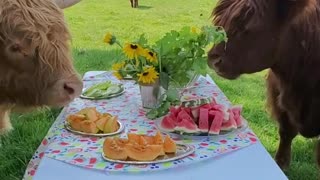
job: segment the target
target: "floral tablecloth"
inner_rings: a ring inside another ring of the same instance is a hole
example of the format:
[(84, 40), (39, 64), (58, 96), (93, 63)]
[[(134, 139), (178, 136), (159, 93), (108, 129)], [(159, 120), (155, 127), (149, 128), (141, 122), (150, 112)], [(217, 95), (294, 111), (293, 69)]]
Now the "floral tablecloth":
[[(32, 158), (26, 170), (24, 179), (32, 179), (36, 172), (38, 166), (44, 156), (58, 160), (67, 163), (85, 168), (100, 170), (106, 173), (128, 173), (132, 172), (139, 173), (162, 170), (179, 167), (182, 168), (187, 165), (191, 165), (200, 161), (212, 159), (215, 157), (240, 149), (256, 143), (258, 139), (253, 132), (249, 129), (228, 134), (228, 135), (216, 137), (184, 137), (172, 135), (172, 138), (179, 142), (193, 145), (196, 149), (195, 153), (185, 158), (171, 162), (146, 165), (127, 165), (108, 162), (102, 159), (101, 155), (104, 138), (77, 135), (67, 131), (64, 127), (65, 117), (71, 113), (75, 113), (85, 107), (97, 107), (98, 112), (106, 112), (119, 116), (119, 120), (125, 125), (125, 130), (118, 136), (125, 137), (128, 132), (147, 134), (154, 135), (157, 130), (156, 120), (150, 120), (145, 117), (146, 110), (142, 108), (140, 92), (138, 86), (132, 81), (121, 81), (124, 85), (126, 92), (121, 96), (112, 99), (95, 101), (76, 98), (69, 106), (65, 107), (51, 128)], [(200, 77), (197, 81), (192, 84), (195, 94), (203, 96), (213, 96), (217, 102), (228, 106), (232, 105), (215, 83), (208, 77)], [(88, 72), (83, 79), (85, 87), (91, 86), (96, 83), (108, 80), (119, 82), (110, 72)]]

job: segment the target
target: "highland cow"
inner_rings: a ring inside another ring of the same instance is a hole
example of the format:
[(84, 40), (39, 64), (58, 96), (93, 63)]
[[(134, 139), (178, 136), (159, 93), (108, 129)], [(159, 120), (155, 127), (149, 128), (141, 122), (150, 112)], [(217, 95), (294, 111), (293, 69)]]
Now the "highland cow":
[(34, 108), (47, 106), (52, 107), (60, 107), (68, 104), (75, 98), (79, 96), (82, 90), (83, 84), (78, 74), (74, 68), (69, 44), (71, 39), (61, 8), (68, 7), (72, 4), (57, 3), (51, 0), (1, 0), (0, 3), (0, 134), (6, 133), (12, 128), (9, 117), (10, 113), (13, 108)]
[[(208, 65), (217, 72), (218, 75), (228, 79), (236, 79), (242, 74), (248, 74), (258, 72), (268, 68), (269, 70), (267, 81), (268, 87), (268, 103), (273, 116), (278, 121), (279, 129), (280, 143), (275, 158), (279, 166), (284, 169), (290, 165), (292, 140), (299, 134), (307, 138), (314, 138), (320, 136), (320, 115), (319, 111), (320, 105), (320, 17), (319, 0), (219, 0), (218, 4), (212, 12), (214, 25), (221, 26), (226, 30), (228, 37), (228, 41), (215, 46), (208, 52)], [(320, 145), (317, 149), (317, 157), (318, 165), (320, 165)]]

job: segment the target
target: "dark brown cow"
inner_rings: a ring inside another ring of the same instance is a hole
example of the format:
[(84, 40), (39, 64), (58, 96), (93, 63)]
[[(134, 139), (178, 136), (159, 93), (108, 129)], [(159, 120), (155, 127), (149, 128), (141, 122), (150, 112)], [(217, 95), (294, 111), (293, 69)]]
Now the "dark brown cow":
[(63, 106), (67, 104), (80, 94), (83, 86), (82, 82), (74, 68), (72, 62), (71, 51), (69, 47), (70, 35), (64, 19), (62, 10), (51, 0), (1, 0), (0, 3), (0, 133), (2, 134), (8, 131), (12, 128), (10, 122), (9, 116), (11, 109), (16, 107), (23, 108), (50, 106)]
[(130, 0), (131, 6), (133, 8), (137, 8), (138, 6), (138, 0)]
[[(214, 24), (225, 28), (229, 39), (226, 43), (222, 43), (211, 49), (208, 54), (208, 65), (213, 69), (221, 76), (228, 79), (235, 79), (242, 74), (248, 74), (253, 73), (270, 68), (269, 75), (267, 80), (268, 86), (268, 102), (273, 116), (277, 121), (279, 125), (280, 144), (275, 158), (279, 166), (284, 169), (290, 165), (291, 153), (291, 143), (298, 133), (307, 138), (312, 138), (320, 136), (320, 21), (319, 0), (220, 0), (213, 12), (214, 20)], [(317, 157), (318, 165), (320, 165), (320, 149), (317, 147)]]

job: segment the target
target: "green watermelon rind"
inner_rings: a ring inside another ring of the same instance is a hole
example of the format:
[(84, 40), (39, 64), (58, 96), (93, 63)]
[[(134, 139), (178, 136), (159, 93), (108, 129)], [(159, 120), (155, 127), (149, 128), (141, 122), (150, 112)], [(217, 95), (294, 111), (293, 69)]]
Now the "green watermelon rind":
[(190, 108), (194, 107), (198, 107), (203, 105), (208, 104), (212, 102), (213, 102), (213, 98), (208, 97), (206, 98), (200, 98), (196, 100), (183, 100), (183, 98), (182, 96), (181, 103), (180, 105), (183, 107), (190, 107)]

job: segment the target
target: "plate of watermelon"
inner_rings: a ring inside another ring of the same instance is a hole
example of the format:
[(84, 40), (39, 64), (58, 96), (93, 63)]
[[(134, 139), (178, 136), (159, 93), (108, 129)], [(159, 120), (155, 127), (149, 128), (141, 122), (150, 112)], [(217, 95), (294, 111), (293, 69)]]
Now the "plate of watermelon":
[(168, 114), (157, 121), (157, 125), (161, 132), (172, 133), (183, 135), (200, 136), (216, 136), (227, 135), (234, 132), (239, 131), (244, 131), (247, 127), (247, 122), (241, 115), (242, 110), (242, 106), (237, 106), (227, 107), (221, 104), (217, 104), (214, 99), (210, 98), (205, 98), (194, 101), (194, 100), (187, 102), (186, 101), (182, 102), (180, 106), (171, 106)]

